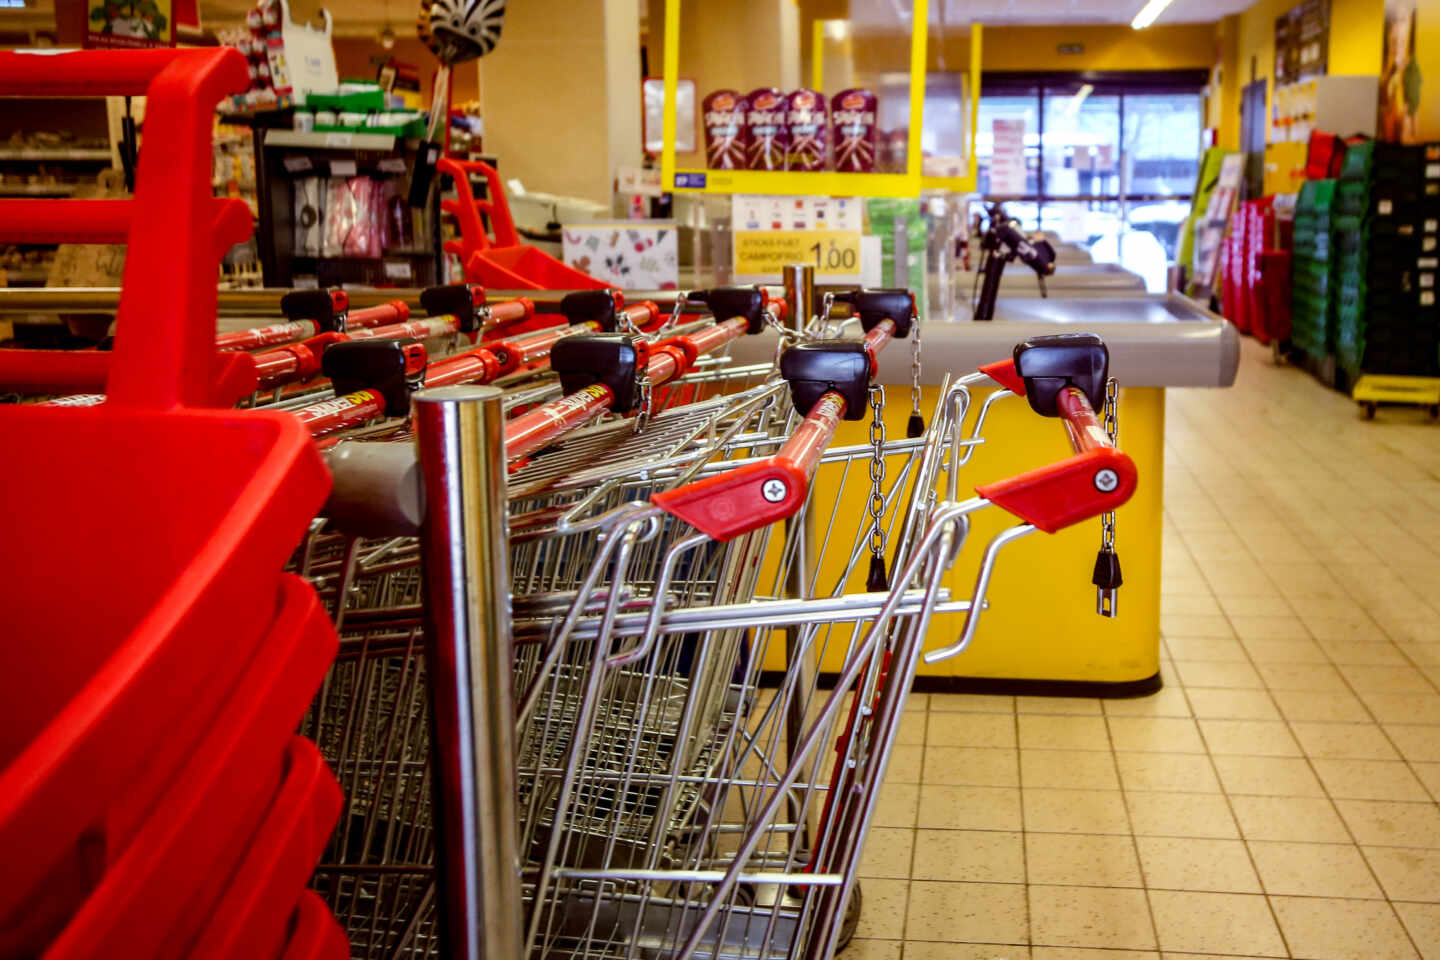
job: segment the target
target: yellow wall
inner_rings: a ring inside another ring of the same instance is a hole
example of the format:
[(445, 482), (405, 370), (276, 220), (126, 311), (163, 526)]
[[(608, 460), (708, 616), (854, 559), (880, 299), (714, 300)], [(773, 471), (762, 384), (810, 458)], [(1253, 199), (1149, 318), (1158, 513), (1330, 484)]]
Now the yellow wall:
[[(1228, 18), (1215, 27), (1216, 36), (1222, 38), (1232, 20), (1236, 31), (1235, 61), (1225, 61), (1225, 73), (1234, 76), (1237, 84), (1235, 100), (1222, 103), (1220, 145), (1233, 148), (1239, 147), (1239, 89), (1251, 82), (1252, 57), (1254, 62), (1254, 78), (1267, 81), (1267, 114), (1269, 109), (1269, 94), (1273, 92), (1274, 22), (1277, 17), (1294, 7), (1297, 0), (1260, 0), (1236, 17)], [(1384, 0), (1330, 0), (1330, 23), (1327, 73), (1331, 75), (1378, 75), (1382, 56)], [(1431, 42), (1431, 60), (1440, 53)], [(1435, 65), (1432, 76), (1440, 77), (1440, 65)], [(1426, 18), (1422, 10), (1422, 43)], [(1420, 67), (1427, 68), (1422, 50)], [(1429, 21), (1440, 19), (1431, 14)]]

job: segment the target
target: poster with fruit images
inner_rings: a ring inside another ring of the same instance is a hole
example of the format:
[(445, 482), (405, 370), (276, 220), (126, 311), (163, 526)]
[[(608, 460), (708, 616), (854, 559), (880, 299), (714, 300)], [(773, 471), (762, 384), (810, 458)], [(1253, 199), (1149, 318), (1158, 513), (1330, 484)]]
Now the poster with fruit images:
[(566, 264), (616, 288), (634, 290), (678, 289), (678, 238), (673, 221), (654, 221), (632, 220), (628, 221), (567, 225), (562, 228), (563, 259)]
[(89, 0), (86, 46), (93, 48), (140, 48), (174, 46), (174, 14), (172, 0)]

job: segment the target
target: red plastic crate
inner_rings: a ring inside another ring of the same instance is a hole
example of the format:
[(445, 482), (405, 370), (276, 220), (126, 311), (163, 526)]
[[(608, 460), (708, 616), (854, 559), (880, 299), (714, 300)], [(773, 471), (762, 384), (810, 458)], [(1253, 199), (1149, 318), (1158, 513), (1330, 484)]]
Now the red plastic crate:
[(298, 735), (292, 740), (288, 753), (286, 778), (259, 831), (251, 841), (243, 864), (231, 879), (218, 908), (187, 956), (194, 960), (212, 960), (278, 956), (285, 944), (288, 925), (298, 900), (328, 840), (343, 802), (338, 784), (314, 744)]
[(102, 880), (44, 954), (46, 960), (73, 960), (104, 955), (110, 945), (124, 944), (131, 955), (151, 958), (188, 956), (188, 946), (214, 912), (221, 893), (245, 857), (269, 808), (280, 798), (288, 743), (337, 651), (335, 632), (310, 584), (287, 573), (284, 580), (285, 603), (259, 651), (202, 741), (121, 857), (103, 873)]
[(349, 960), (350, 945), (343, 930), (326, 905), (313, 891), (306, 890), (301, 896), (292, 921), (292, 931), (280, 960)]

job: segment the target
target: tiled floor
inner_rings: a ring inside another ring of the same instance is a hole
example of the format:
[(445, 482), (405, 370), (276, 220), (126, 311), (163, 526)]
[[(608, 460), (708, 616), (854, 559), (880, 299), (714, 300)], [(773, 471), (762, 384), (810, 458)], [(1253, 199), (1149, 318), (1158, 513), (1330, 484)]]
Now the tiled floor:
[(1191, 960), (1210, 957), (1291, 957), (1318, 960), (1440, 960), (1440, 657), (1440, 428), (1415, 410), (1381, 411), (1379, 422), (1362, 422), (1349, 402), (1292, 369), (1275, 369), (1254, 342), (1247, 342), (1237, 387), (1227, 391), (1171, 391), (1169, 400), (1163, 588), (1164, 691), (1143, 700), (1117, 701), (941, 695), (917, 696), (908, 741), (895, 755), (862, 872), (865, 910), (847, 960)]

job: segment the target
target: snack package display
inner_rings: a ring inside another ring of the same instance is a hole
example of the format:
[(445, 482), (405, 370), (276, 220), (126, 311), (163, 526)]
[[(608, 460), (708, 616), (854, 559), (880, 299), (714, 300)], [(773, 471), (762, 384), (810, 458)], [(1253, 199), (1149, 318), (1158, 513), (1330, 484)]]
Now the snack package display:
[(787, 128), (787, 97), (777, 88), (758, 88), (749, 94), (745, 128), (747, 169), (778, 171), (785, 169), (788, 139)]
[(818, 171), (826, 169), (828, 162), (829, 142), (826, 101), (823, 94), (813, 90), (802, 88), (791, 93), (786, 99), (786, 169), (793, 171)]
[(877, 99), (871, 91), (856, 88), (843, 91), (833, 97), (831, 103), (831, 123), (834, 170), (841, 172), (871, 172), (875, 171), (878, 143), (876, 120)]
[(708, 95), (702, 103), (706, 145), (706, 164), (709, 169), (743, 169), (746, 164), (745, 137), (748, 102), (734, 90), (719, 90)]
[(323, 241), (324, 179), (317, 176), (297, 179), (294, 183), (294, 251), (297, 256), (319, 257), (323, 253)]
[(380, 232), (376, 215), (377, 198), (374, 181), (367, 177), (333, 178), (328, 181), (325, 203), (323, 254), (327, 257), (353, 257), (378, 258), (381, 253)]

